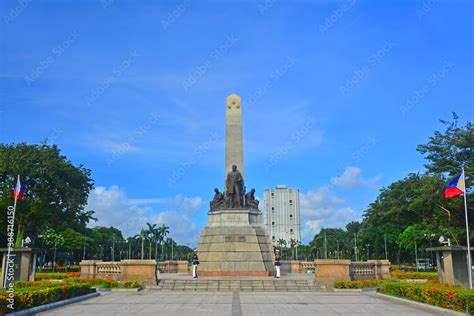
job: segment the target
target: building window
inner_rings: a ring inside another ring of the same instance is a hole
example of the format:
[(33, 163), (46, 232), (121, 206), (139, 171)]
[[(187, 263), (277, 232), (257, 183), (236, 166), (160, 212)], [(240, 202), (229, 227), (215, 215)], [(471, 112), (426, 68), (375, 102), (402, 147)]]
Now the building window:
[(273, 212), (274, 208), (274, 207), (271, 208)]
[(275, 240), (276, 239), (275, 236), (272, 236), (272, 240)]
[(293, 214), (290, 214), (290, 219), (293, 219)]
[(275, 224), (275, 222), (272, 222), (273, 227)]
[(290, 229), (290, 233), (293, 233), (293, 229)]
[(290, 199), (289, 202), (291, 205), (293, 202), (293, 200)]

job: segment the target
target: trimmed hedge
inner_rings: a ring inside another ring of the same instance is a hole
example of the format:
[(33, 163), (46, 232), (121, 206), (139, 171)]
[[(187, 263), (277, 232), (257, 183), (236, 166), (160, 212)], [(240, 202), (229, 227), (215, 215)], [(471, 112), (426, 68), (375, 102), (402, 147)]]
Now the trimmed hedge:
[(38, 280), (50, 280), (57, 279), (55, 280), (71, 278), (76, 278), (80, 277), (80, 272), (56, 272), (54, 273), (36, 273), (35, 275), (35, 279)]
[[(67, 267), (61, 266), (60, 267), (56, 267), (54, 272), (80, 272), (80, 266), (71, 266)], [(49, 273), (53, 272), (53, 269), (51, 268), (37, 268), (36, 271), (38, 273)]]
[[(33, 307), (58, 301), (77, 296), (94, 292), (93, 287), (100, 288), (137, 288), (139, 285), (136, 280), (129, 280), (120, 283), (114, 280), (106, 279), (89, 279), (67, 278), (62, 280), (24, 281), (15, 282), (14, 290), (15, 296), (14, 311), (17, 311)], [(0, 315), (13, 311), (6, 306), (9, 304), (7, 300), (9, 294), (4, 290), (0, 292)]]
[(426, 279), (431, 282), (435, 282), (438, 283), (439, 281), (437, 272), (392, 272), (391, 275), (393, 278), (400, 279)]
[(474, 290), (467, 289), (445, 285), (429, 283), (419, 284), (394, 281), (381, 281), (378, 290), (381, 293), (403, 298), (419, 302), (467, 313), (474, 311)]
[(341, 289), (354, 289), (371, 288), (377, 288), (380, 281), (376, 280), (358, 280), (356, 281), (336, 281), (334, 285), (334, 288)]
[[(46, 284), (35, 286), (19, 287), (15, 286), (14, 311), (17, 311), (29, 308), (54, 302), (86, 294), (93, 292), (90, 286), (79, 284)], [(8, 296), (7, 291), (0, 291), (0, 314), (12, 312), (12, 310), (6, 306), (10, 303), (7, 302)]]

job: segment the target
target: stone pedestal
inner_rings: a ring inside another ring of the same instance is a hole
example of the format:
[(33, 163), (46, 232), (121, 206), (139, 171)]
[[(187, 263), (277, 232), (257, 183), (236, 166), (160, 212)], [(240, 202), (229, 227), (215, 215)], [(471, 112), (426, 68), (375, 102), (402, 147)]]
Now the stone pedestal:
[(136, 280), (141, 285), (156, 285), (157, 283), (156, 268), (157, 264), (155, 260), (123, 260), (120, 262), (121, 266), (121, 274), (120, 279), (125, 281), (126, 280)]
[[(35, 279), (36, 261), (38, 250), (39, 249), (35, 249), (23, 247), (21, 248), (13, 248), (11, 252), (10, 260), (8, 263), (7, 260), (8, 248), (0, 248), (0, 253), (2, 253), (3, 259), (2, 258), (1, 277), (1, 281), (0, 288), (3, 287), (5, 278), (9, 281), (13, 280), (16, 281), (34, 281)], [(7, 282), (7, 288), (9, 283)]]
[(351, 260), (340, 260), (324, 259), (320, 259), (315, 261), (315, 283), (324, 285), (328, 287), (333, 287), (335, 281), (350, 281), (350, 268)]
[(198, 250), (200, 264), (198, 268), (198, 274), (208, 276), (268, 276), (273, 274), (274, 268), (274, 256), (270, 238), (262, 224), (262, 214), (259, 210), (243, 209), (224, 209), (217, 211), (210, 211), (208, 214), (208, 225), (203, 230), (199, 241)]
[(374, 268), (375, 278), (378, 280), (382, 280), (389, 279), (391, 278), (390, 271), (390, 261), (386, 260), (370, 260), (366, 261), (374, 264)]
[[(439, 282), (454, 285), (460, 285), (469, 289), (468, 263), (467, 262), (467, 247), (463, 246), (445, 246), (443, 247), (439, 247), (427, 248), (426, 250), (430, 252), (435, 252), (437, 260), (437, 266)], [(474, 247), (470, 247), (471, 257), (474, 250)]]

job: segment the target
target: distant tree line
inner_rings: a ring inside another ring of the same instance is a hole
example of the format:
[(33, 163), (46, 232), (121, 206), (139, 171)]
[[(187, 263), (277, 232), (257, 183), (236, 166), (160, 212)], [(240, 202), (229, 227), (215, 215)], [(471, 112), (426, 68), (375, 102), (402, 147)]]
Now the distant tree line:
[(468, 205), (471, 237), (474, 230), (474, 196), (472, 192), (474, 168), (474, 129), (472, 123), (468, 122), (463, 126), (459, 126), (457, 114), (453, 113), (452, 121), (440, 121), (446, 127), (443, 132), (437, 131), (429, 139), (427, 143), (418, 146), (417, 151), (424, 155), (427, 161), (424, 172), (412, 173), (382, 189), (375, 201), (370, 204), (364, 213), (362, 222), (350, 222), (344, 229), (334, 228), (323, 228), (308, 245), (310, 254), (317, 258), (343, 258), (355, 260), (382, 259), (386, 257), (394, 263), (415, 262), (415, 246), (419, 258), (432, 258), (425, 250), (428, 246), (440, 246), (438, 240), (440, 236), (451, 239), (452, 244), (466, 245), (466, 235), (464, 213), (464, 202), (462, 197), (447, 199), (443, 196), (445, 186), (450, 179), (461, 172), (461, 165), (465, 168)]
[[(0, 144), (0, 208), (6, 212), (8, 206), (13, 204), (13, 190), (18, 174), (25, 185), (22, 200), (17, 203), (15, 226), (16, 247), (20, 247), (27, 236), (32, 240), (29, 246), (41, 249), (40, 262), (47, 262), (76, 263), (83, 259), (117, 260), (129, 258), (134, 259), (157, 259), (162, 260), (191, 258), (193, 250), (187, 246), (177, 244), (169, 235), (169, 227), (164, 225), (159, 227), (155, 224), (147, 223), (147, 227), (136, 235), (125, 239), (119, 229), (112, 227), (100, 227), (88, 228), (87, 224), (94, 219), (94, 210), (86, 210), (87, 198), (94, 185), (91, 175), (91, 171), (82, 165), (76, 166), (62, 154), (56, 145), (49, 145), (46, 141), (38, 145), (29, 145), (25, 143), (13, 144)], [(0, 247), (6, 247), (6, 216), (0, 216)]]

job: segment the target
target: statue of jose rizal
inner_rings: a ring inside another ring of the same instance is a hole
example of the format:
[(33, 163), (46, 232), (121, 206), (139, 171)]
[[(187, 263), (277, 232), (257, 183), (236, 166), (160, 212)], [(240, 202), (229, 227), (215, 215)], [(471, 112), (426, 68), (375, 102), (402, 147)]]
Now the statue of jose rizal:
[(244, 185), (244, 181), (242, 175), (237, 169), (237, 165), (232, 165), (232, 171), (227, 174), (226, 187), (227, 207), (232, 208), (242, 208), (243, 206)]

